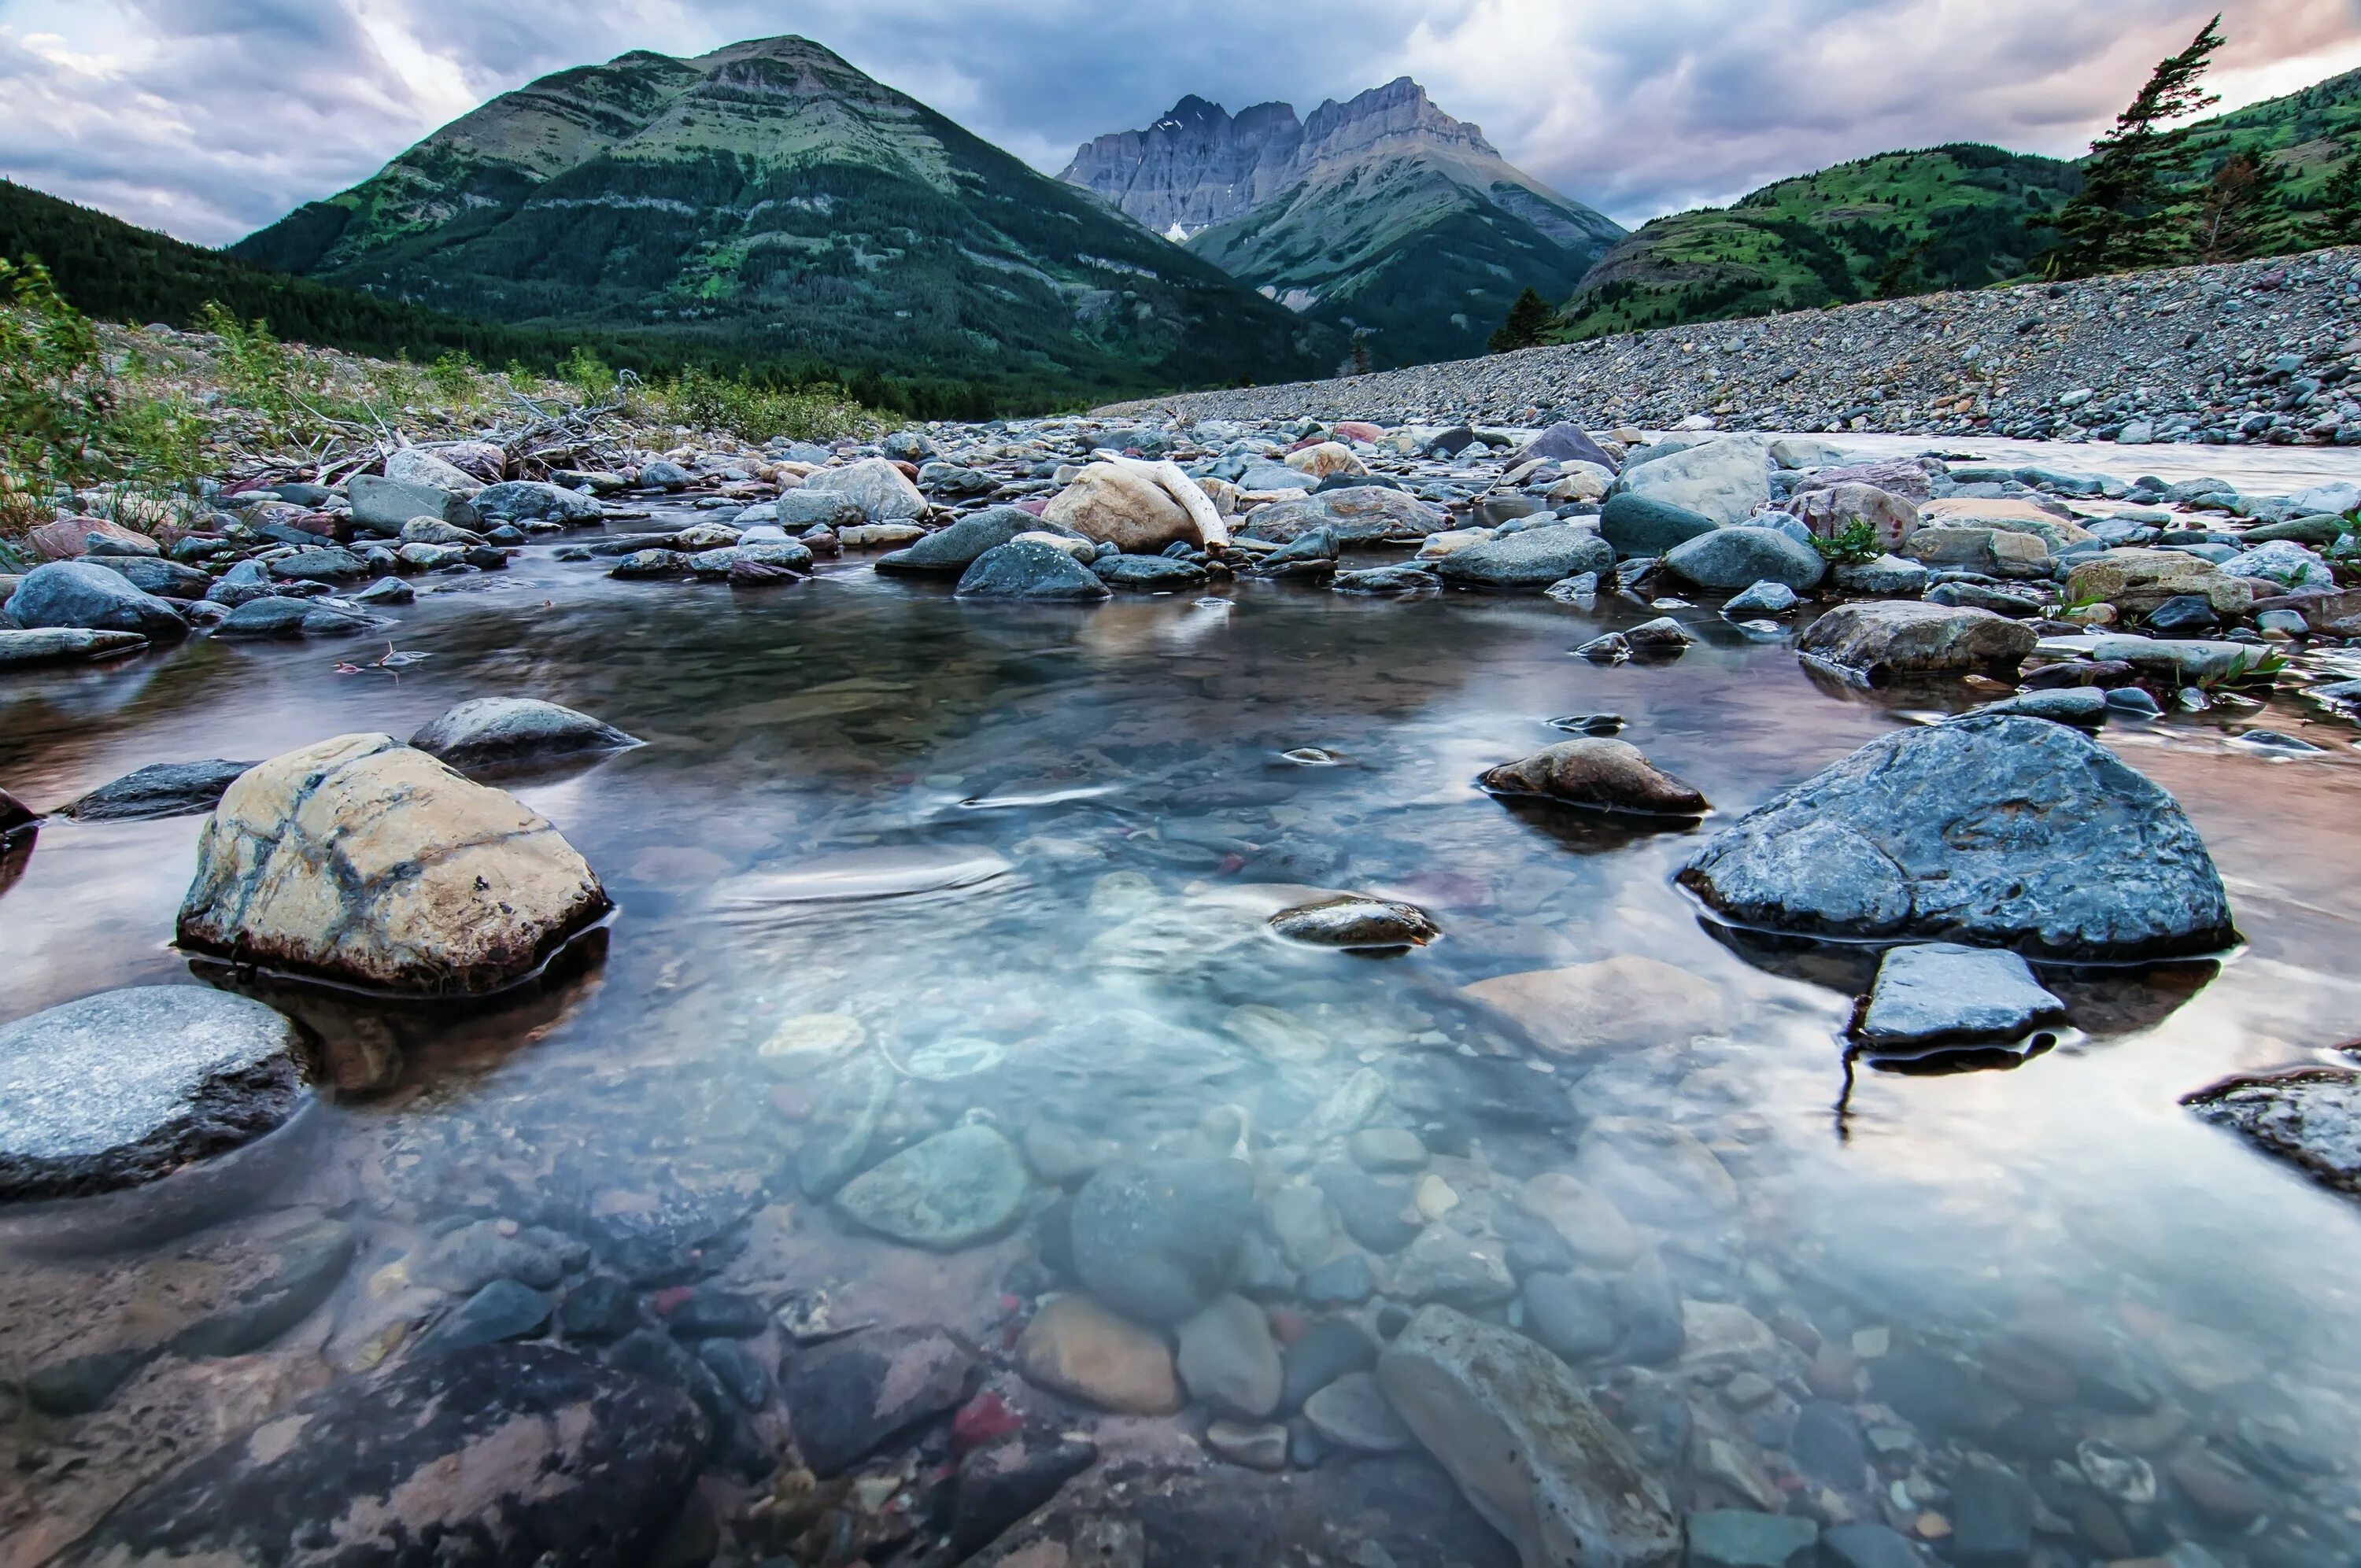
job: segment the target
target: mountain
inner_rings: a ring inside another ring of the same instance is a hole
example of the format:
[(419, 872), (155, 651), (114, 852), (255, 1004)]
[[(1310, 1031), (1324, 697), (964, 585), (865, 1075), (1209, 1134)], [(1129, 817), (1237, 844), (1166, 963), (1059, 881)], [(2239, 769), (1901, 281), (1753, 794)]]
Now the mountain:
[[(1766, 186), (1726, 209), (1703, 209), (1652, 221), (1605, 256), (1561, 312), (1553, 337), (1569, 340), (1690, 321), (1726, 319), (1892, 295), (1977, 287), (2026, 277), (2055, 239), (2041, 223), (2080, 188), (2080, 164), (1975, 146), (1952, 146), (1870, 158)], [(2244, 151), (2267, 159), (2282, 175), (2255, 251), (2273, 255), (2305, 248), (2304, 226), (2331, 173), (2361, 146), (2361, 70), (2191, 126), (2183, 196), (2193, 203), (2230, 155)]]
[(1334, 364), (1342, 334), (1296, 317), (1071, 187), (1049, 179), (808, 40), (792, 37), (743, 42), (687, 60), (643, 51), (550, 75), (492, 100), (434, 134), (349, 192), (303, 207), (231, 248), (247, 261), (440, 309), (546, 329), (639, 333), (755, 356), (1074, 393), (1288, 378)]
[(1399, 366), (1476, 354), (1525, 287), (1562, 299), (1624, 230), (1510, 166), (1474, 126), (1446, 115), (1407, 76), (1340, 104), (1328, 101), (1301, 121), (1288, 104), (1257, 104), (1232, 116), (1219, 105), (1191, 95), (1145, 130), (1104, 135), (1081, 148), (1062, 176), (1309, 317), (1361, 333), (1376, 364)]

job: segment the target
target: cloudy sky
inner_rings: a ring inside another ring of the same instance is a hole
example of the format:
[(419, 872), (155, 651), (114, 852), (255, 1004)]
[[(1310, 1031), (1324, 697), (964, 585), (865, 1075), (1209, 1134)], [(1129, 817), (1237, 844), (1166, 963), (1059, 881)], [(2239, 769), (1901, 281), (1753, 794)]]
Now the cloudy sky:
[[(484, 99), (549, 71), (642, 48), (687, 56), (741, 38), (798, 31), (1052, 173), (1092, 134), (1142, 126), (1191, 91), (1232, 107), (1278, 98), (1309, 108), (1408, 72), (1449, 112), (1478, 122), (1513, 162), (1626, 223), (1737, 195), (1769, 180), (1878, 150), (1970, 138), (2063, 156), (2080, 152), (2159, 60), (2192, 37), (2216, 0), (1171, 0), (1144, 7), (1103, 0), (0, 0), (0, 174), (202, 243), (220, 244), (359, 181), (409, 144)], [(2214, 82), (2234, 107), (2361, 65), (2361, 0), (2222, 0), (2229, 38)]]

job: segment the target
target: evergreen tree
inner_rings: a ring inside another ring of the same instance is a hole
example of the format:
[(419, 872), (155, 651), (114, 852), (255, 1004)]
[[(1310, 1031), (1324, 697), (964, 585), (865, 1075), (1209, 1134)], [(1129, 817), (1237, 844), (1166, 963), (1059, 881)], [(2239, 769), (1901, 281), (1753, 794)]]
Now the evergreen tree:
[(2321, 193), (2322, 208), (2314, 216), (2311, 239), (2320, 245), (2361, 245), (2361, 142), (2347, 148), (2345, 160), (2328, 180)]
[(2184, 170), (2188, 130), (2169, 125), (2220, 102), (2200, 85), (2213, 55), (2223, 44), (2218, 14), (2182, 51), (2159, 63), (2133, 103), (2119, 115), (2114, 130), (2095, 144), (2084, 172), (2084, 188), (2061, 210), (2055, 223), (2059, 241), (2048, 260), (2051, 276), (2070, 278), (2156, 265), (2170, 259), (2180, 237), (2172, 225), (2156, 221), (2172, 203), (2171, 180)]
[(1533, 288), (1526, 287), (1511, 306), (1502, 325), (1491, 334), (1488, 346), (1490, 353), (1501, 353), (1539, 345), (1552, 320), (1553, 313), (1548, 302)]
[(2206, 187), (2196, 215), (2195, 238), (2201, 260), (2211, 263), (2242, 260), (2268, 252), (2263, 232), (2276, 213), (2276, 193), (2282, 175), (2274, 160), (2243, 149), (2226, 159)]

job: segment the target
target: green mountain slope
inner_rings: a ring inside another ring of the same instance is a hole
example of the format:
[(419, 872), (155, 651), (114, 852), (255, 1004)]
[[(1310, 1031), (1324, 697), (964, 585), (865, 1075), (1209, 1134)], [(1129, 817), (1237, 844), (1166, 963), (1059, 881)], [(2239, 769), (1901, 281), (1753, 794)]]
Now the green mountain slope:
[(806, 39), (749, 41), (687, 61), (643, 52), (552, 75), (492, 101), (436, 133), (350, 192), (302, 209), (232, 248), (247, 260), (440, 309), (536, 327), (649, 334), (687, 345), (725, 345), (741, 354), (1080, 393), (1282, 378), (1334, 364), (1342, 335), (1298, 319), (1074, 189), (1049, 179)]

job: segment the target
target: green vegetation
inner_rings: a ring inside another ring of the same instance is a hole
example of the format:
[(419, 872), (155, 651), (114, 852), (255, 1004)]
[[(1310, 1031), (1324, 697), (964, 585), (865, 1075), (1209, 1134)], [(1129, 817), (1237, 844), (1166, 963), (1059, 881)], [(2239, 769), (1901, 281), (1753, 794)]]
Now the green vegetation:
[[(2200, 86), (2213, 53), (2224, 44), (2218, 14), (2184, 49), (2160, 62), (2109, 134), (2095, 144), (2085, 166), (2084, 185), (2057, 219), (2058, 244), (2047, 260), (2052, 276), (2079, 277), (2159, 265), (2176, 258), (2183, 243), (2167, 214), (2180, 203), (2191, 156), (2191, 128), (2171, 124), (2220, 102)], [(2216, 212), (2229, 210), (2232, 193), (2225, 190)]]
[(1875, 561), (1883, 554), (1875, 526), (1863, 519), (1849, 524), (1831, 538), (1814, 535), (1810, 543), (1826, 561), (1833, 565), (1859, 565)]
[(1492, 334), (1488, 343), (1488, 351), (1497, 354), (1534, 346), (1543, 343), (1553, 316), (1551, 305), (1536, 290), (1528, 287), (1518, 296), (1502, 323)]

